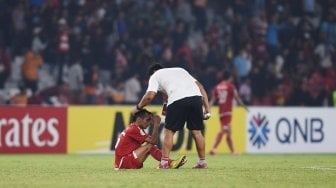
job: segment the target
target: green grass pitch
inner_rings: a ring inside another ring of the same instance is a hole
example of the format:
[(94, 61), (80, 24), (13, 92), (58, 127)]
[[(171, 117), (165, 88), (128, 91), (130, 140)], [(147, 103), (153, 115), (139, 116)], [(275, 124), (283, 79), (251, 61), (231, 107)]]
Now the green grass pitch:
[[(30, 187), (35, 188), (60, 187), (65, 188), (88, 187), (92, 188), (107, 187), (115, 188), (120, 187), (152, 188), (173, 187), (193, 188), (198, 187), (268, 187), (336, 187), (336, 154), (289, 154), (285, 155), (273, 154), (266, 155), (256, 154), (243, 155), (236, 157), (226, 154), (222, 154), (215, 156), (207, 156), (207, 161), (209, 165), (209, 169), (200, 169), (196, 170), (191, 168), (197, 161), (197, 156), (194, 154), (187, 154), (188, 161), (184, 166), (179, 169), (160, 170), (156, 169), (158, 162), (154, 161), (150, 156), (145, 163), (143, 169), (137, 170), (123, 170), (115, 171), (113, 167), (113, 155), (104, 154), (99, 155), (8, 155), (0, 154), (0, 188), (6, 188), (19, 187), (17, 188)], [(172, 156), (176, 157), (179, 155), (173, 152)]]

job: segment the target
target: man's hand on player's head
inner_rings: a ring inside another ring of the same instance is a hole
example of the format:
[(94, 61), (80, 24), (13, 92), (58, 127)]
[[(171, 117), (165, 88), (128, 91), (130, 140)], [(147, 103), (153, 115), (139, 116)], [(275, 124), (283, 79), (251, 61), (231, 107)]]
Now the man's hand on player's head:
[(139, 107), (138, 104), (131, 110), (131, 115), (136, 115), (134, 114), (141, 110), (143, 109)]
[(136, 110), (138, 109), (135, 107), (131, 110), (131, 115), (133, 115), (134, 117), (135, 113), (136, 113), (140, 110)]

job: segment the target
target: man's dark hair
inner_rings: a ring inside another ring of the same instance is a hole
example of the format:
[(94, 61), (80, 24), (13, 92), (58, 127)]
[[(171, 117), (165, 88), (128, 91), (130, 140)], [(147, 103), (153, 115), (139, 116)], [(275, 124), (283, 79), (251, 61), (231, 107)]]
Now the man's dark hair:
[(143, 118), (147, 115), (145, 114), (151, 114), (151, 112), (146, 109), (142, 109), (140, 110), (134, 114), (133, 121), (135, 121), (138, 117)]
[(148, 68), (148, 74), (150, 77), (153, 73), (154, 75), (154, 72), (158, 70), (163, 68), (164, 67), (160, 64), (158, 63), (156, 63), (152, 65)]

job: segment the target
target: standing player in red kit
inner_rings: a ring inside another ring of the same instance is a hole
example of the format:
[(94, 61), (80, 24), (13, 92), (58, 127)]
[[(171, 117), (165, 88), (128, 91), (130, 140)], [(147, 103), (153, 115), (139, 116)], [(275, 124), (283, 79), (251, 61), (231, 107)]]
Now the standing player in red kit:
[[(162, 153), (156, 145), (158, 141), (159, 127), (161, 119), (159, 115), (154, 115), (150, 112), (145, 109), (142, 109), (134, 114), (135, 121), (132, 123), (121, 133), (115, 146), (115, 161), (114, 166), (116, 170), (121, 169), (139, 169), (143, 167), (143, 163), (147, 158), (150, 155), (159, 162), (162, 157)], [(178, 168), (186, 163), (186, 156), (182, 156), (177, 160), (173, 160), (169, 159), (169, 168)], [(153, 130), (151, 135), (148, 135), (145, 131), (151, 124), (153, 125)]]
[(221, 141), (225, 133), (227, 135), (226, 140), (227, 143), (230, 150), (231, 154), (236, 155), (238, 154), (235, 152), (231, 136), (231, 128), (232, 108), (234, 99), (236, 99), (238, 105), (242, 105), (246, 110), (248, 110), (247, 108), (242, 101), (238, 93), (236, 88), (231, 82), (231, 74), (230, 72), (225, 70), (222, 75), (223, 79), (213, 88), (210, 103), (211, 107), (212, 106), (216, 103), (219, 107), (219, 113), (221, 128), (216, 137), (212, 148), (210, 151), (211, 156), (216, 154), (216, 150)]

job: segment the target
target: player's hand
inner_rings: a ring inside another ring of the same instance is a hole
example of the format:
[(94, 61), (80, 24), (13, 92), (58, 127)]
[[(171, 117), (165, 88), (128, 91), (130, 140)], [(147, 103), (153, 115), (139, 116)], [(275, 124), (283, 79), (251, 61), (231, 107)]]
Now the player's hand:
[(131, 111), (131, 115), (133, 115), (139, 111), (137, 108), (138, 107), (134, 107)]
[(161, 122), (161, 117), (159, 115), (155, 114), (153, 114), (152, 118), (152, 122), (154, 126), (159, 126)]
[(138, 104), (132, 109), (131, 114), (132, 115), (133, 115), (142, 109), (143, 108), (139, 108), (138, 105)]

